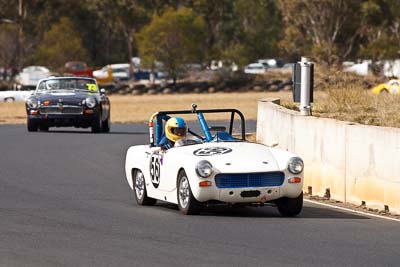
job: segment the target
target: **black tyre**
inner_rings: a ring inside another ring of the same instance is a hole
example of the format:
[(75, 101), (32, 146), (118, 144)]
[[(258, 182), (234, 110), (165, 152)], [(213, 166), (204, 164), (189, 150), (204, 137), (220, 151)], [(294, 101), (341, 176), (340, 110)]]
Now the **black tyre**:
[(39, 125), (39, 130), (42, 132), (48, 132), (49, 128), (48, 126), (44, 125)]
[(145, 184), (145, 179), (143, 173), (139, 170), (137, 170), (132, 173), (133, 175), (133, 187), (135, 194), (135, 198), (138, 204), (141, 205), (148, 206), (155, 205), (157, 200), (149, 197), (147, 196), (147, 192)]
[(99, 115), (96, 115), (92, 123), (91, 128), (92, 133), (100, 133), (102, 131), (102, 127), (101, 114), (97, 114)]
[(30, 119), (28, 119), (27, 122), (27, 128), (29, 132), (36, 132), (38, 129), (38, 124), (34, 121)]
[(287, 217), (292, 217), (297, 215), (301, 212), (303, 205), (303, 191), (299, 196), (295, 198), (291, 198), (285, 197), (279, 199), (275, 202), (277, 206), (279, 212), (282, 216)]
[(110, 131), (111, 121), (110, 123), (110, 119), (109, 117), (104, 121), (102, 121), (102, 132), (109, 133)]
[(185, 172), (181, 171), (179, 174), (178, 179), (178, 191), (177, 189), (178, 206), (181, 212), (186, 215), (192, 215), (197, 214), (199, 213), (201, 209), (201, 205), (194, 197), (191, 190), (190, 186), (189, 181)]

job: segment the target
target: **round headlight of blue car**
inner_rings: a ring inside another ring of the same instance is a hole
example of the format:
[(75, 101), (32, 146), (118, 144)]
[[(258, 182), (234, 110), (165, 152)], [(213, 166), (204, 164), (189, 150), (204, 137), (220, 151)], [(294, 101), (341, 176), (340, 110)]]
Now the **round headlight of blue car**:
[(302, 159), (298, 157), (293, 157), (289, 159), (288, 164), (288, 170), (293, 174), (298, 174), (302, 172), (304, 168), (304, 164)]
[(36, 99), (32, 98), (28, 98), (27, 101), (27, 105), (31, 108), (36, 108), (34, 109), (38, 108), (38, 101)]
[(201, 160), (203, 161), (198, 162), (195, 169), (197, 174), (201, 177), (205, 178), (209, 177), (212, 173), (213, 172), (211, 163), (206, 160)]
[(91, 97), (87, 97), (89, 98), (86, 98), (85, 103), (86, 101), (86, 106), (89, 108), (94, 108), (96, 106), (96, 102), (95, 98)]

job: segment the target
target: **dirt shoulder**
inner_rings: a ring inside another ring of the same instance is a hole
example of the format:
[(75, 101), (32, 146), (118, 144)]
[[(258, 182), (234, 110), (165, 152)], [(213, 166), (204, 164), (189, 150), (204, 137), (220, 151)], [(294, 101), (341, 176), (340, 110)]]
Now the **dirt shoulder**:
[(357, 205), (349, 203), (345, 203), (340, 201), (328, 198), (315, 195), (310, 195), (305, 193), (304, 195), (304, 199), (319, 203), (320, 204), (324, 205), (328, 205), (334, 207), (347, 209), (354, 212), (360, 212), (369, 214), (373, 216), (381, 216), (397, 220), (400, 220), (400, 215), (394, 214), (391, 213), (390, 210), (383, 210), (368, 208), (364, 205)]
[[(185, 94), (172, 94), (142, 95), (132, 96), (134, 95), (110, 95), (111, 109), (111, 119), (112, 123), (129, 123), (146, 122), (154, 112), (165, 110), (175, 110), (190, 109), (192, 103), (196, 103), (200, 109), (225, 108), (235, 108), (241, 110), (246, 119), (257, 120), (257, 108), (259, 99), (271, 97), (277, 98), (281, 98), (283, 102), (289, 103), (292, 99), (292, 93), (289, 91), (281, 91), (279, 92), (243, 92), (221, 93)], [(25, 104), (21, 102), (17, 103), (0, 103), (0, 124), (22, 124), (26, 123), (26, 117)]]

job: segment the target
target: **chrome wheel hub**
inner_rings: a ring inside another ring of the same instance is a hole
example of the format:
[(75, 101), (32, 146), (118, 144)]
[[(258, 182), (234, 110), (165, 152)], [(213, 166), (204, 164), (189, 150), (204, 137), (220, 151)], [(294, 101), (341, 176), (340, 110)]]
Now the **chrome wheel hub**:
[(137, 172), (136, 174), (135, 185), (135, 192), (138, 199), (142, 199), (144, 194), (144, 178), (142, 173), (141, 172)]
[(183, 176), (180, 182), (179, 193), (179, 201), (181, 205), (182, 208), (186, 208), (188, 204), (189, 200), (189, 196), (190, 192), (189, 185), (187, 177)]

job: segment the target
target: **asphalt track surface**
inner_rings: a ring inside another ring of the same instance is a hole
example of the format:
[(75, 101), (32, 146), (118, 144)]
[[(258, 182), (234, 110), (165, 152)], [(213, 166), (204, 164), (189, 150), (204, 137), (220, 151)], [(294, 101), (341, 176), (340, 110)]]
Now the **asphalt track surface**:
[(306, 203), (301, 215), (296, 218), (281, 218), (274, 207), (252, 208), (214, 208), (197, 216), (184, 216), (172, 204), (160, 203), (153, 207), (142, 207), (137, 205), (125, 179), (124, 168), (125, 152), (130, 145), (148, 143), (147, 127), (143, 124), (113, 125), (111, 134), (91, 134), (88, 130), (68, 128), (52, 129), (47, 133), (28, 133), (24, 125), (17, 126), (5, 125), (0, 127), (0, 266), (400, 266), (400, 223), (392, 221), (344, 212)]

